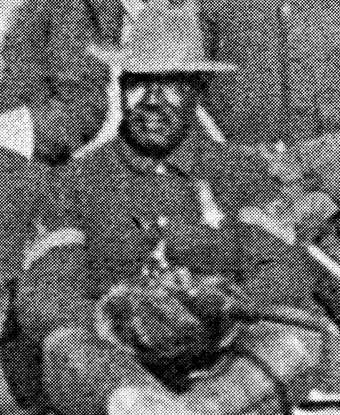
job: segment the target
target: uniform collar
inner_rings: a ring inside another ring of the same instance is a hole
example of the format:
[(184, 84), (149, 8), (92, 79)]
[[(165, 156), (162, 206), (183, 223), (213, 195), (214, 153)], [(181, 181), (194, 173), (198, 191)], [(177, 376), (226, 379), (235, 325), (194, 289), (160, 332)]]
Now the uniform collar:
[(125, 164), (132, 170), (141, 174), (170, 174), (174, 172), (182, 176), (190, 176), (195, 161), (199, 155), (199, 146), (194, 137), (190, 133), (187, 139), (176, 149), (170, 154), (162, 160), (158, 160), (151, 157), (144, 156), (134, 150), (129, 144), (124, 141), (123, 137), (119, 135), (116, 145), (117, 152)]

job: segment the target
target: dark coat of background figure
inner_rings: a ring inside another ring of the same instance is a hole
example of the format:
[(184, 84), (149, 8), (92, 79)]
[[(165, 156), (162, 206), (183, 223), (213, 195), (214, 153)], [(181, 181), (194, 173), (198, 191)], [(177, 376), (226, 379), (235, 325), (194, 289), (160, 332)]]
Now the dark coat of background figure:
[[(339, 52), (339, 4), (335, 1), (317, 1), (311, 2), (304, 0), (283, 2), (278, 0), (242, 1), (211, 1), (202, 2), (203, 16), (208, 18), (212, 32), (218, 39), (214, 53), (217, 59), (234, 61), (240, 67), (235, 83), (230, 83), (227, 76), (218, 75), (212, 85), (210, 97), (212, 112), (225, 133), (231, 132), (236, 141), (250, 144), (260, 141), (276, 141), (281, 138), (287, 139), (286, 129), (291, 134), (290, 141), (295, 142), (312, 139), (321, 132), (338, 130), (340, 112), (339, 73), (338, 69), (340, 56)], [(230, 105), (230, 96), (233, 107), (233, 122), (231, 127), (226, 114)], [(287, 109), (282, 101), (288, 99), (291, 108)], [(286, 125), (286, 112), (290, 112), (290, 122)]]
[(3, 57), (5, 64), (0, 103), (0, 109), (4, 110), (25, 104), (32, 109), (36, 137), (35, 158), (48, 162), (65, 161), (71, 152), (92, 139), (99, 130), (105, 117), (107, 108), (106, 87), (109, 81), (108, 68), (96, 59), (87, 55), (85, 51), (86, 46), (94, 42), (117, 43), (120, 37), (123, 10), (119, 0), (28, 0), (17, 10), (13, 25), (5, 37), (3, 49)]

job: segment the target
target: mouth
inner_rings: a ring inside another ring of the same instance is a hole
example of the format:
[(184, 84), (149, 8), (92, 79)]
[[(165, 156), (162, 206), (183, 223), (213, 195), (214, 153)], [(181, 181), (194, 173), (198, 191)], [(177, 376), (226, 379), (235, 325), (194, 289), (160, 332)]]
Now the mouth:
[(148, 114), (146, 115), (142, 115), (138, 117), (137, 121), (145, 132), (158, 133), (164, 131), (164, 129), (168, 127), (168, 123), (165, 117), (161, 115), (157, 114)]
[(158, 119), (156, 119), (144, 118), (141, 123), (143, 127), (144, 130), (148, 132), (160, 132), (164, 130), (167, 126), (167, 124), (164, 120)]

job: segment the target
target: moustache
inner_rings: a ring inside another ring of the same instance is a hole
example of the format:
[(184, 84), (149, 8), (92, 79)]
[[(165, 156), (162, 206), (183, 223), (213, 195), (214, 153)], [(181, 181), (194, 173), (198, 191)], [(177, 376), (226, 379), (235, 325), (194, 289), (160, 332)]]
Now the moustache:
[(135, 109), (128, 114), (128, 119), (131, 121), (147, 122), (151, 121), (167, 124), (171, 123), (173, 120), (178, 118), (178, 114), (174, 110), (167, 108), (158, 107), (153, 109), (145, 108)]

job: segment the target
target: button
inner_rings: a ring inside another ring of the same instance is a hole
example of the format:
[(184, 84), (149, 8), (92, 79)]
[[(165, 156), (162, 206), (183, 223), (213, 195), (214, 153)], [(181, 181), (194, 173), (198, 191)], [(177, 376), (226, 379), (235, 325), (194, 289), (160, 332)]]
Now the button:
[(287, 2), (288, 3), (284, 3), (281, 8), (282, 13), (285, 17), (289, 17), (291, 14), (292, 9), (291, 5)]
[(155, 172), (160, 175), (165, 175), (167, 173), (166, 169), (163, 164), (159, 164), (155, 169)]
[(163, 228), (167, 226), (168, 225), (168, 221), (167, 217), (160, 215), (158, 218), (158, 219), (157, 223), (159, 227)]

